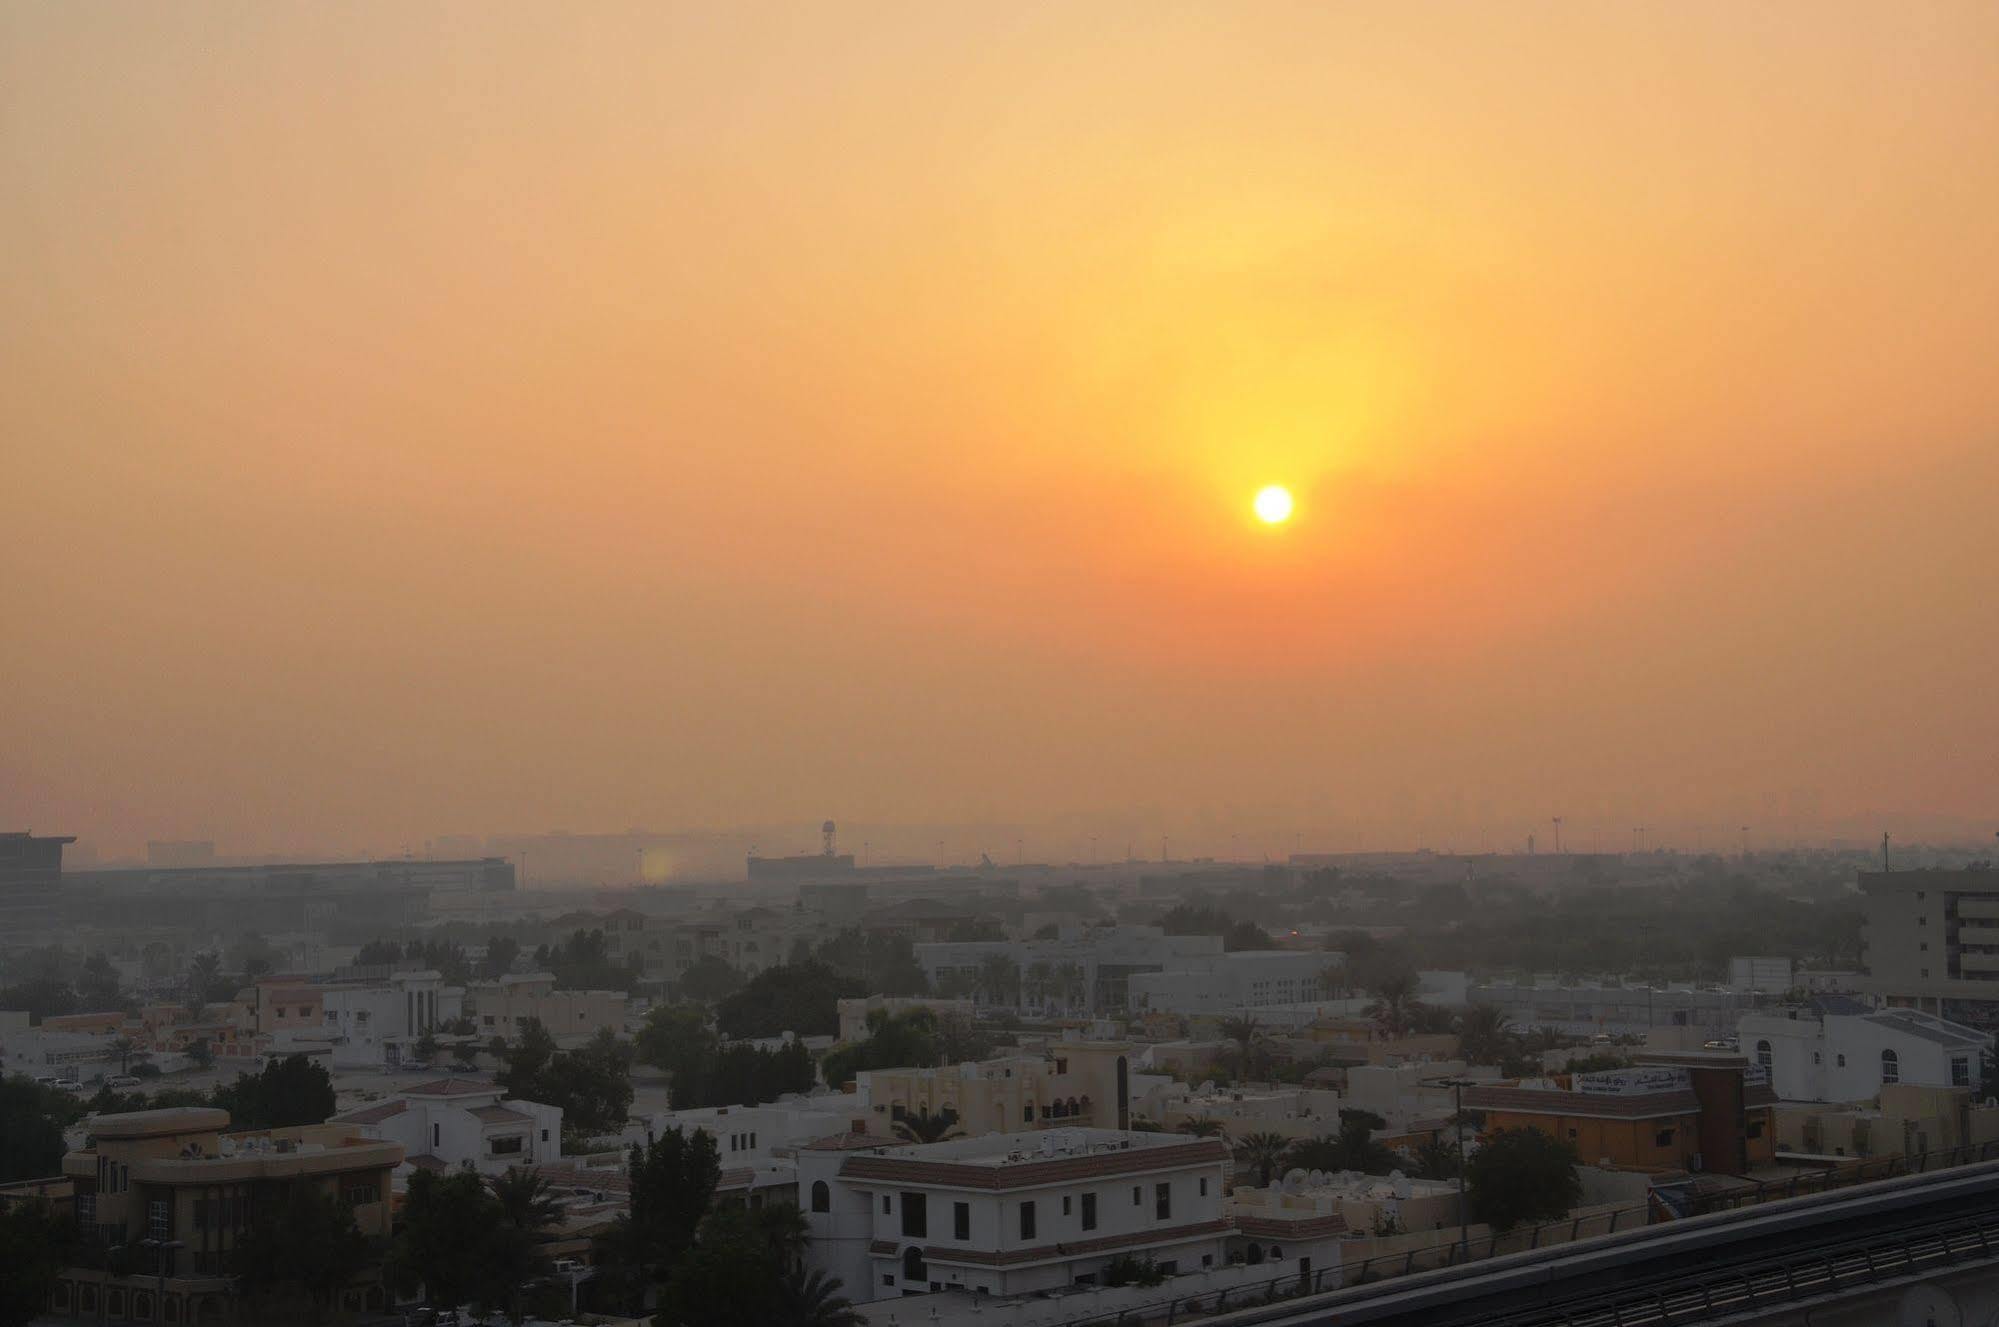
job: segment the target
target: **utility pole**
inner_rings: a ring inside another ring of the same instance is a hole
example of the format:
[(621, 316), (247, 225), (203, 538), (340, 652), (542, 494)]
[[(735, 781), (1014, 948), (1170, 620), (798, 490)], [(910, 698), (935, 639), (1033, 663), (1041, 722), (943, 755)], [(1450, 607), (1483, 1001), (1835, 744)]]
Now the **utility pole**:
[(1554, 835), (1554, 852), (1559, 856), (1563, 850), (1561, 836), (1561, 832), (1565, 817), (1555, 816), (1552, 820)]
[(1466, 1086), (1477, 1086), (1477, 1081), (1461, 1077), (1431, 1080), (1434, 1085), (1452, 1088), (1454, 1095), (1454, 1113), (1453, 1118), (1458, 1156), (1458, 1171), (1457, 1180), (1459, 1222), (1460, 1226), (1459, 1263), (1469, 1262), (1468, 1217), (1468, 1204), (1466, 1188), (1466, 1159), (1464, 1147), (1464, 1114), (1462, 1104), (1462, 1091)]

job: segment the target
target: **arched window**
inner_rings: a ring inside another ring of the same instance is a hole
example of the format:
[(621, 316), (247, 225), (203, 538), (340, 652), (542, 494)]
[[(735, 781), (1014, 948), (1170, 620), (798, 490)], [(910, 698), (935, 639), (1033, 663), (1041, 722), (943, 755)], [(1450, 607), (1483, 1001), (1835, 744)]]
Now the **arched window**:
[(1767, 1070), (1772, 1067), (1773, 1059), (1773, 1049), (1770, 1040), (1764, 1039), (1756, 1042), (1756, 1052), (1758, 1064), (1763, 1068)]
[(1899, 1082), (1899, 1065), (1897, 1053), (1892, 1049), (1884, 1049), (1881, 1054), (1881, 1080), (1883, 1084), (1894, 1084)]
[(920, 1246), (912, 1245), (905, 1250), (902, 1261), (903, 1265), (903, 1279), (910, 1281), (927, 1281), (927, 1271)]
[(824, 1213), (830, 1211), (830, 1194), (828, 1185), (824, 1180), (813, 1181), (810, 1193), (810, 1207), (813, 1212)]

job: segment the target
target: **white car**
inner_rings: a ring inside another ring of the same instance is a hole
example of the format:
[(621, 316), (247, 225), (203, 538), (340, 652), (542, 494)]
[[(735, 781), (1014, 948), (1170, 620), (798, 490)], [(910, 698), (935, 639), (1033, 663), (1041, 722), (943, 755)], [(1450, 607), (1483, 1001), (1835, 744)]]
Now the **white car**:
[(53, 1084), (56, 1089), (75, 1092), (81, 1091), (83, 1086), (80, 1081), (72, 1078), (57, 1079)]
[(141, 1085), (141, 1081), (138, 1077), (131, 1075), (114, 1075), (104, 1079), (105, 1086), (112, 1088), (134, 1088)]

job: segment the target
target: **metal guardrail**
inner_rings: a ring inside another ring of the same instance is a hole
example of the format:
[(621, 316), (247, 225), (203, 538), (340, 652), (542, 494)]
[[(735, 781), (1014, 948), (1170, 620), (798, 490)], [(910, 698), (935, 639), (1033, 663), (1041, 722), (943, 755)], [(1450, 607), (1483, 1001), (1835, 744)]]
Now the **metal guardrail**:
[[(1586, 1238), (1630, 1231), (1654, 1222), (1648, 1205), (1488, 1234), (1470, 1241), (1469, 1256), (1461, 1258), (1457, 1240), (1302, 1273), (1286, 1273), (1258, 1283), (1198, 1292), (1152, 1305), (1133, 1307), (1074, 1321), (1068, 1327), (1162, 1327), (1219, 1314), (1404, 1277), (1420, 1271), (1462, 1266), (1500, 1256), (1558, 1247)], [(1999, 1159), (1999, 1141), (1900, 1156), (1861, 1158), (1814, 1173), (1801, 1173), (1785, 1181), (1750, 1180), (1738, 1192), (1703, 1195), (1698, 1215), (1730, 1211), (1788, 1199), (1820, 1195), (1895, 1178), (1937, 1172)], [(1576, 1327), (1620, 1327), (1700, 1321), (1679, 1310), (1679, 1317), (1522, 1318), (1518, 1322)], [(1999, 1212), (1979, 1227), (1979, 1238), (1999, 1251)], [(1741, 1312), (1750, 1305), (1744, 1300), (1729, 1312)], [(1494, 1323), (1514, 1324), (1514, 1318), (1494, 1319)]]

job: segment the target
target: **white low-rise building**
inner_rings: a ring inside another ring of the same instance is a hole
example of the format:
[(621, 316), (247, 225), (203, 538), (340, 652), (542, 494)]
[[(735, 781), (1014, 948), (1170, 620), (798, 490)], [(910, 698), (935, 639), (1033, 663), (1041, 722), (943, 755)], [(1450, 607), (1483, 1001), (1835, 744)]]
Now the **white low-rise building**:
[(1148, 1259), (1167, 1272), (1226, 1266), (1230, 1230), (1222, 1196), (1229, 1156), (1221, 1140), (1166, 1134), (1076, 1128), (1027, 1137), (998, 1135), (919, 1146), (871, 1146), (859, 1135), (835, 1136), (797, 1150), (798, 1192), (813, 1233), (806, 1261), (843, 1281), (845, 1293), (857, 1301), (939, 1292), (1011, 1296), (1097, 1282), (1109, 1262), (1122, 1256)]
[(1874, 1009), (1850, 997), (1831, 995), (1770, 1012), (1743, 1015), (1738, 1030), (1741, 1052), (1767, 1069), (1780, 1100), (1847, 1102), (1873, 1099), (1884, 1085), (1901, 1084), (1938, 1087), (1977, 1087), (1984, 1078), (1983, 1059), (1991, 1052), (1992, 1038), (1979, 1030), (1909, 1008)]
[(562, 1108), (506, 1097), (504, 1089), (492, 1083), (456, 1078), (445, 1078), (408, 1086), (389, 1099), (335, 1116), (328, 1123), (348, 1125), (366, 1137), (401, 1143), (406, 1157), (399, 1175), (417, 1167), (441, 1170), (471, 1169), (490, 1176), (520, 1165), (544, 1165), (562, 1159)]
[(649, 1142), (675, 1129), (709, 1133), (715, 1140), (718, 1157), (723, 1168), (765, 1165), (805, 1143), (833, 1134), (851, 1131), (864, 1124), (864, 1108), (852, 1094), (830, 1093), (813, 1096), (795, 1097), (768, 1104), (695, 1108), (653, 1114), (625, 1130), (626, 1140)]
[(1158, 1012), (1188, 1015), (1229, 1013), (1238, 1010), (1319, 1001), (1328, 994), (1326, 973), (1344, 966), (1344, 955), (1330, 952), (1273, 950), (1202, 955), (1178, 960), (1179, 965), (1156, 972), (1131, 974), (1127, 979), (1128, 1007), (1133, 1013)]
[(342, 1069), (396, 1068), (412, 1057), (409, 1052), (425, 1035), (438, 1033), (463, 1015), (464, 988), (445, 984), (441, 973), (433, 970), (400, 971), (379, 980), (327, 983), (320, 990), (322, 1033), (331, 1039), (333, 1065)]

